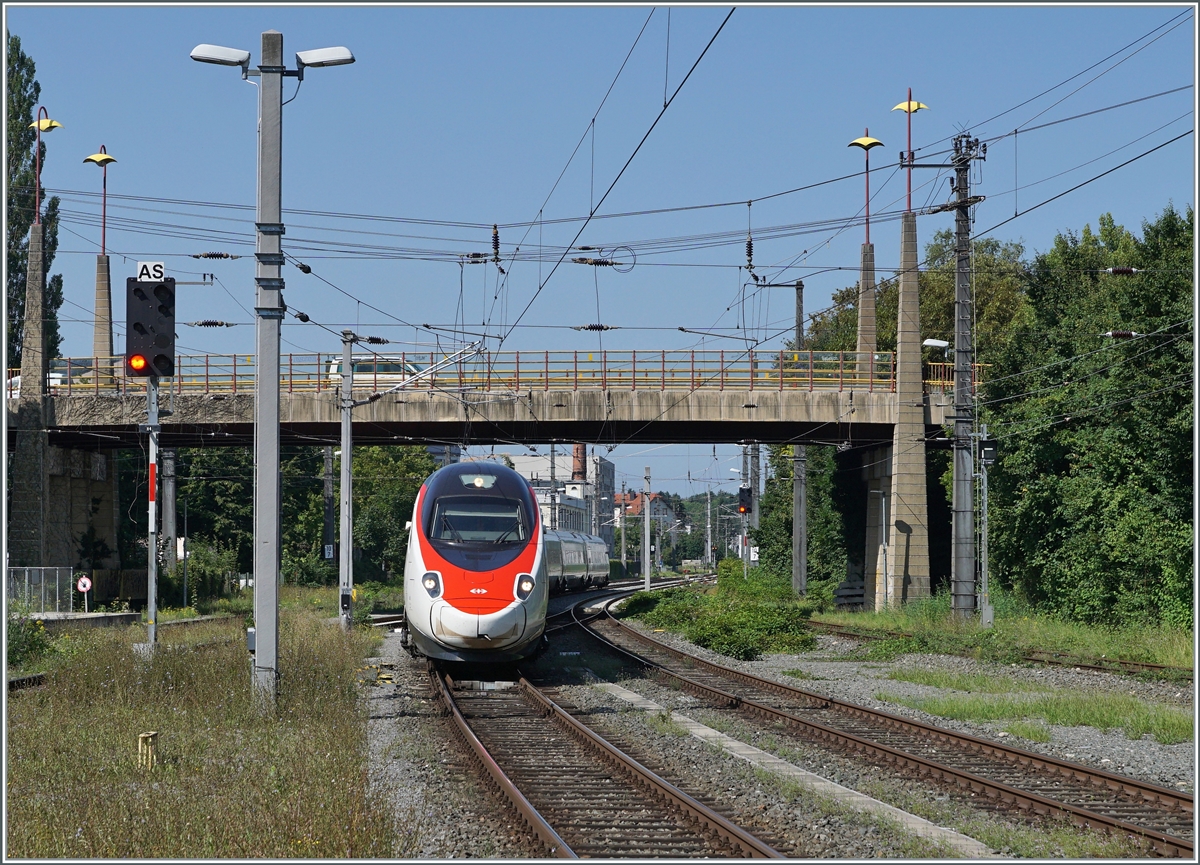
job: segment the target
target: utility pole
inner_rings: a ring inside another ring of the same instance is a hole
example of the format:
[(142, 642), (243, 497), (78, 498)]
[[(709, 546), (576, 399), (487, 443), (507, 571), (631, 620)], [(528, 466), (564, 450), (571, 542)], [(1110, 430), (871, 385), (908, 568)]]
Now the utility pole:
[[(806, 596), (807, 584), (807, 450), (805, 445), (795, 444), (793, 448), (793, 484), (792, 585), (794, 593), (801, 597)], [(796, 293), (795, 347), (798, 353), (804, 349), (804, 335), (803, 316), (804, 312), (803, 297), (804, 286), (801, 280), (796, 281)]]
[(627, 549), (626, 544), (626, 512), (628, 504), (627, 501), (626, 482), (622, 480), (622, 489), (620, 505), (620, 514), (621, 550), (622, 576), (627, 574), (626, 562), (627, 558), (626, 553)]
[(642, 503), (643, 515), (642, 562), (645, 590), (649, 591), (650, 587), (651, 573), (650, 569), (651, 565), (650, 501), (651, 481), (650, 467), (646, 465), (644, 477), (644, 499)]
[(324, 509), (323, 532), (323, 555), (327, 558), (333, 558), (332, 550), (335, 543), (335, 503), (333, 487), (333, 446), (324, 446), (324, 480), (323, 501)]
[[(748, 538), (748, 514), (741, 514), (741, 556), (744, 566), (744, 576), (748, 576), (748, 568), (750, 557)], [(742, 459), (741, 486), (751, 490), (752, 500), (751, 509), (753, 509), (753, 488), (750, 483), (751, 478), (749, 464), (749, 449), (748, 445), (742, 445)]]
[(714, 564), (712, 528), (711, 499), (711, 487), (706, 489), (706, 541), (704, 561), (710, 567)]
[(341, 626), (344, 631), (349, 631), (352, 624), (353, 579), (352, 494), (352, 438), (351, 411), (353, 407), (352, 390), (352, 368), (351, 347), (358, 337), (351, 331), (345, 329), (342, 333), (341, 434), (340, 490), (340, 546), (339, 569), (340, 607)]
[(182, 559), (183, 602), (182, 607), (189, 607), (187, 563), (188, 565), (188, 546), (189, 542), (188, 531), (188, 496), (185, 495), (183, 503), (183, 511), (184, 529)]
[(550, 479), (551, 483), (550, 498), (550, 526), (551, 530), (558, 530), (558, 524), (557, 490), (556, 471), (556, 447), (554, 443), (550, 444)]
[(981, 433), (976, 436), (979, 441), (979, 454), (981, 489), (980, 494), (980, 585), (979, 600), (980, 624), (987, 629), (994, 625), (994, 609), (990, 601), (988, 550), (988, 467), (995, 462), (997, 453), (996, 444), (988, 439), (987, 425), (983, 424)]
[(760, 524), (761, 446), (759, 443), (754, 443), (750, 449), (751, 458), (750, 469), (750, 481), (752, 493), (751, 527), (758, 529)]
[(255, 640), (254, 665), (256, 691), (273, 703), (278, 689), (278, 586), (280, 573), (281, 503), (279, 424), (280, 416), (280, 346), (281, 324), (286, 308), (282, 298), (283, 278), (281, 192), (282, 90), (285, 67), (282, 32), (264, 31), (261, 37), (259, 104), (255, 277), (256, 391), (254, 414), (254, 551), (253, 555)]
[(175, 468), (176, 448), (165, 448), (161, 449), (162, 479), (162, 528), (165, 566), (172, 571), (177, 560), (176, 480), (176, 472)]
[(972, 377), (973, 351), (973, 306), (971, 294), (971, 232), (970, 207), (982, 200), (970, 196), (970, 165), (973, 160), (986, 157), (986, 145), (981, 149), (979, 140), (964, 134), (954, 137), (952, 164), (955, 171), (955, 227), (956, 249), (955, 294), (955, 355), (954, 378), (955, 410), (953, 447), (952, 558), (952, 609), (956, 618), (964, 619), (974, 612), (976, 568), (972, 440), (974, 417), (974, 398)]
[(592, 460), (593, 464), (592, 483), (591, 535), (595, 536), (599, 536), (600, 485), (599, 483), (600, 477), (599, 455), (592, 454)]

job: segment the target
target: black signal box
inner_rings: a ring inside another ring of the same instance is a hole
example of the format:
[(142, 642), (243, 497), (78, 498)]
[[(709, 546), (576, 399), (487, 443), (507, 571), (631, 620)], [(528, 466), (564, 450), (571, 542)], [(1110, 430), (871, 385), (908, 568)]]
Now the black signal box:
[(170, 377), (174, 375), (175, 357), (175, 278), (169, 277), (161, 280), (141, 281), (131, 277), (127, 279), (127, 322), (125, 360), (126, 375), (137, 377)]
[(738, 514), (746, 514), (751, 512), (753, 508), (752, 491), (749, 487), (739, 487)]

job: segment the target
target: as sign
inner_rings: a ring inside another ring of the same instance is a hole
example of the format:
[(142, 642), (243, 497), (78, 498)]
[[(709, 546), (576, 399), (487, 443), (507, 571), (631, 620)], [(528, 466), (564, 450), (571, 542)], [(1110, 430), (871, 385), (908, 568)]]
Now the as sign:
[(165, 262), (138, 262), (138, 266), (136, 279), (139, 281), (162, 281), (165, 277)]

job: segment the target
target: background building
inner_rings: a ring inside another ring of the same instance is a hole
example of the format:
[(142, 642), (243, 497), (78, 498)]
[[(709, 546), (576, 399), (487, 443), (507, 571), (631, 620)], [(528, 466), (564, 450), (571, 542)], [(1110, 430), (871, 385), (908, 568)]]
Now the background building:
[(549, 446), (542, 446), (543, 453), (506, 453), (499, 456), (508, 460), (516, 471), (528, 479), (535, 490), (547, 526), (553, 525), (551, 509), (552, 489), (558, 489), (553, 498), (557, 503), (557, 527), (564, 530), (574, 530), (597, 535), (605, 541), (611, 558), (614, 552), (615, 528), (610, 517), (614, 500), (615, 465), (597, 454), (588, 455), (585, 444), (554, 445), (553, 472)]

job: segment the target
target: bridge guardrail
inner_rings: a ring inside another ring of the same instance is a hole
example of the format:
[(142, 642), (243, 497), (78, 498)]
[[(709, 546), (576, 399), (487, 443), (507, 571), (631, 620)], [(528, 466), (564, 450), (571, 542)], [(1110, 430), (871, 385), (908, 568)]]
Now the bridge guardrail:
[[(486, 391), (575, 390), (779, 390), (895, 392), (894, 353), (696, 350), (623, 351), (487, 351), (437, 371), (409, 386), (415, 390)], [(177, 355), (175, 377), (162, 381), (162, 389), (181, 394), (254, 392), (256, 368), (253, 355), (237, 354)], [(58, 358), (47, 382), (50, 395), (81, 395), (143, 390), (144, 379), (124, 376), (124, 357)], [(339, 353), (293, 354), (280, 355), (281, 389), (285, 392), (320, 392), (340, 389)], [(436, 352), (380, 353), (381, 363), (355, 363), (354, 389), (378, 391), (392, 387), (405, 377), (394, 369), (426, 369), (446, 356)], [(953, 392), (953, 364), (944, 363), (925, 364), (925, 387), (928, 392)], [(9, 370), (6, 397), (19, 396), (19, 370)]]

